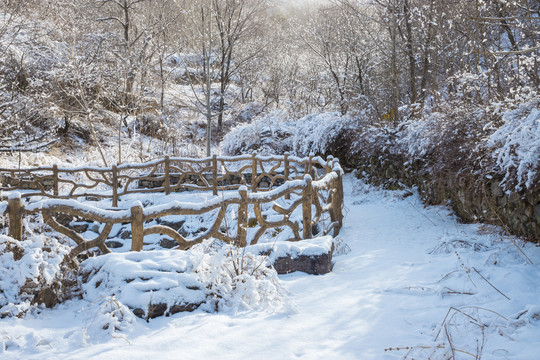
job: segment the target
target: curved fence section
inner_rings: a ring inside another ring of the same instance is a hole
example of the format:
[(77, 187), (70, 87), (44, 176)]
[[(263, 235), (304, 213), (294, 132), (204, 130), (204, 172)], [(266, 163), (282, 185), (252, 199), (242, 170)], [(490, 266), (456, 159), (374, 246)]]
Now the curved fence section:
[[(267, 231), (287, 229), (291, 240), (307, 239), (317, 235), (338, 234), (342, 225), (343, 192), (342, 181), (343, 172), (337, 160), (329, 157), (326, 161), (319, 157), (298, 158), (286, 155), (282, 156), (266, 156), (214, 157), (203, 159), (166, 158), (143, 164), (120, 165), (109, 168), (86, 168), (62, 169), (57, 167), (16, 170), (0, 169), (11, 177), (3, 189), (10, 190), (6, 201), (0, 202), (0, 214), (7, 213), (9, 220), (9, 235), (19, 240), (23, 238), (23, 217), (34, 214), (40, 214), (51, 229), (73, 240), (76, 245), (72, 252), (73, 257), (96, 246), (103, 253), (111, 252), (105, 243), (114, 224), (131, 224), (132, 251), (142, 251), (144, 237), (151, 234), (163, 234), (177, 241), (180, 249), (185, 249), (210, 237), (241, 246), (256, 243)], [(140, 202), (126, 210), (117, 207), (118, 197), (133, 193), (162, 192), (166, 194), (187, 190), (211, 191), (216, 196), (200, 204), (176, 201), (145, 207)], [(196, 215), (211, 214), (212, 219), (203, 233), (189, 239), (171, 227), (157, 224), (151, 221), (173, 215)], [(93, 221), (103, 224), (97, 237), (88, 239), (57, 219), (60, 215)], [(104, 209), (89, 205), (79, 199), (88, 196), (99, 198), (111, 198), (113, 207)], [(235, 224), (225, 223), (226, 214), (234, 214)]]
[(0, 191), (21, 191), (22, 197), (41, 196), (55, 198), (71, 198), (88, 196), (102, 198), (111, 198), (114, 206), (122, 195), (133, 193), (156, 192), (169, 192), (191, 190), (212, 190), (215, 196), (219, 190), (237, 189), (244, 184), (252, 191), (262, 188), (273, 188), (288, 180), (302, 178), (307, 172), (316, 180), (323, 176), (332, 159), (326, 161), (319, 157), (300, 158), (286, 154), (282, 156), (261, 156), (254, 154), (249, 156), (223, 157), (216, 156), (200, 159), (167, 157), (146, 163), (114, 165), (110, 167), (88, 167), (64, 168), (56, 166), (16, 169), (0, 168)]

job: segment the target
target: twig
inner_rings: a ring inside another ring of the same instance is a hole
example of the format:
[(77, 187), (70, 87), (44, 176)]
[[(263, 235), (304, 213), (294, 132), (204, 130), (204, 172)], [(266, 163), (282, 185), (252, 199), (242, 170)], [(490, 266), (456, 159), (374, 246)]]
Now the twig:
[(452, 354), (452, 358), (455, 360), (455, 350), (453, 345), (452, 342), (450, 334), (449, 334), (447, 325), (445, 323), (444, 327), (446, 336), (448, 340), (449, 344)]
[(456, 250), (455, 252), (456, 256), (457, 256), (459, 261), (461, 265), (465, 271), (469, 279), (473, 285), (474, 285), (476, 289), (477, 287), (476, 285), (470, 276), (470, 270), (466, 267), (462, 261), (460, 256)]
[(467, 307), (463, 307), (459, 310), (462, 310), (466, 308), (470, 308), (474, 309), (481, 310), (488, 312), (490, 312), (502, 318), (506, 321), (509, 319), (495, 311), (485, 308), (477, 306), (465, 306)]
[(429, 217), (418, 210), (414, 204), (412, 204), (409, 200), (408, 202), (412, 207), (412, 208), (420, 214), (424, 216), (429, 222), (435, 226), (437, 226)]
[(436, 348), (443, 349), (444, 347), (444, 346), (440, 344), (436, 346), (412, 346), (400, 347), (392, 348), (392, 347), (384, 349), (384, 351), (399, 351), (403, 350), (422, 349), (429, 349)]
[(512, 300), (507, 296), (498, 289), (483, 276), (475, 267), (472, 267), (473, 270), (492, 287), (498, 292), (502, 295), (509, 300)]
[(453, 349), (457, 352), (463, 353), (471, 356), (475, 358), (475, 359), (479, 359), (481, 358), (476, 355), (466, 351), (457, 349)]
[(523, 255), (530, 263), (531, 265), (535, 265), (534, 264), (532, 261), (522, 250), (515, 242), (512, 237), (511, 235), (509, 238), (509, 239), (513, 244)]
[(19, 144), (15, 145), (11, 147), (0, 147), (0, 152), (37, 152), (37, 151), (47, 147), (57, 142), (58, 142), (59, 139), (54, 139), (45, 143), (28, 147), (23, 146)]
[(438, 338), (442, 329), (443, 325), (446, 321), (449, 315), (452, 310), (457, 310), (456, 308), (450, 307), (445, 316), (441, 324), (441, 327), (438, 332), (435, 338), (435, 340), (436, 342)]

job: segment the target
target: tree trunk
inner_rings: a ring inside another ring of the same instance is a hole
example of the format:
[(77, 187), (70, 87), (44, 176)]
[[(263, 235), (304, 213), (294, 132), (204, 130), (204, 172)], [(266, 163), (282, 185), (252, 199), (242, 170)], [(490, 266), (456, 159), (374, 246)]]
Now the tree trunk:
[(390, 32), (391, 34), (391, 57), (392, 79), (392, 93), (391, 110), (393, 121), (393, 123), (396, 127), (399, 122), (399, 96), (398, 81), (397, 54), (397, 16), (396, 12), (395, 3), (393, 3), (391, 11), (392, 21)]
[(411, 103), (416, 103), (417, 101), (416, 71), (415, 59), (414, 55), (413, 46), (412, 29), (410, 15), (410, 7), (409, 0), (404, 0), (404, 13), (406, 29), (407, 37), (407, 50), (409, 59), (410, 73), (410, 99)]

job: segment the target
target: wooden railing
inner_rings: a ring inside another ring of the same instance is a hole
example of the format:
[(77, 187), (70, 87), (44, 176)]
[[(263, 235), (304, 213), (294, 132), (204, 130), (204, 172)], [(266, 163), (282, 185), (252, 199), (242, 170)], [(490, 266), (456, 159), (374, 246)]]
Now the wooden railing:
[[(289, 227), (293, 236), (289, 241), (312, 238), (314, 228), (318, 228), (318, 234), (338, 234), (342, 224), (343, 191), (342, 182), (342, 170), (337, 159), (329, 157), (326, 161), (318, 157), (299, 158), (287, 155), (262, 157), (255, 154), (251, 156), (229, 157), (213, 157), (199, 160), (195, 159), (167, 158), (144, 164), (114, 166), (110, 168), (86, 168), (62, 169), (55, 166), (18, 170), (0, 169), (12, 177), (5, 189), (10, 190), (7, 202), (0, 202), (0, 214), (7, 213), (9, 220), (9, 235), (19, 240), (23, 238), (23, 215), (41, 214), (47, 224), (56, 231), (72, 239), (77, 245), (72, 252), (73, 256), (97, 246), (103, 253), (110, 252), (105, 243), (114, 224), (131, 222), (132, 234), (132, 251), (142, 251), (144, 235), (163, 234), (175, 239), (182, 250), (211, 237), (242, 246), (256, 243), (268, 229)], [(144, 208), (140, 203), (128, 209), (117, 208), (119, 196), (132, 193), (163, 192), (167, 194), (187, 189), (212, 191), (215, 195), (223, 193), (204, 203), (197, 204), (174, 201), (164, 204)], [(215, 216), (213, 223), (204, 233), (193, 239), (187, 239), (171, 227), (156, 225), (145, 228), (145, 222), (171, 215), (199, 215), (214, 212)], [(106, 224), (95, 239), (87, 240), (67, 226), (62, 225), (55, 217), (60, 213)], [(101, 209), (75, 200), (83, 196), (112, 199), (113, 209)], [(236, 229), (223, 231), (223, 223), (229, 207), (234, 207), (237, 222)], [(249, 239), (247, 235), (248, 219), (256, 219), (257, 232)], [(134, 184), (143, 180), (152, 182), (156, 187), (149, 189), (140, 189)], [(41, 196), (41, 200), (23, 204), (22, 197)], [(273, 210), (272, 222), (263, 215), (263, 208)], [(301, 222), (296, 222), (291, 219), (295, 210), (301, 211)], [(86, 182), (77, 182), (76, 176), (86, 175)], [(284, 207), (274, 202), (282, 198)]]
[[(269, 188), (286, 180), (299, 179), (306, 173), (311, 174), (316, 181), (320, 174), (316, 169), (323, 169), (330, 164), (319, 157), (298, 158), (287, 154), (280, 156), (258, 156), (254, 154), (249, 156), (223, 157), (216, 156), (200, 159), (166, 157), (155, 161), (139, 164), (114, 165), (110, 167), (89, 167), (63, 168), (56, 166), (16, 169), (0, 168), (0, 190), (9, 191), (21, 191), (22, 197), (42, 196), (56, 198), (96, 197), (101, 198), (112, 198), (112, 206), (117, 206), (119, 197), (130, 193), (161, 192), (167, 193), (189, 189), (202, 190), (212, 190), (215, 196), (219, 190), (238, 189), (242, 184), (248, 186), (252, 191), (256, 191), (263, 179), (270, 180)], [(146, 183), (155, 184), (151, 188), (139, 185)]]

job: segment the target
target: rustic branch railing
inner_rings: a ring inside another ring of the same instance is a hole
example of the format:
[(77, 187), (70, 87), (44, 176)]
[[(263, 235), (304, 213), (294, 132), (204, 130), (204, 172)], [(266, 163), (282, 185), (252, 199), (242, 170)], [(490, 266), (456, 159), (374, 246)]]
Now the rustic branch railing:
[[(130, 222), (132, 231), (132, 251), (142, 251), (144, 236), (152, 234), (162, 234), (174, 238), (183, 250), (210, 237), (243, 246), (256, 243), (267, 230), (280, 227), (289, 227), (293, 235), (289, 240), (311, 239), (313, 228), (326, 216), (326, 224), (318, 233), (337, 235), (342, 225), (343, 190), (342, 185), (342, 171), (337, 160), (330, 157), (325, 161), (319, 157), (298, 158), (289, 156), (253, 156), (227, 157), (213, 157), (201, 159), (166, 158), (143, 164), (113, 166), (109, 168), (86, 168), (64, 169), (57, 166), (18, 170), (0, 169), (0, 173), (6, 173), (11, 176), (4, 190), (11, 190), (7, 202), (0, 202), (0, 214), (7, 212), (9, 219), (9, 235), (20, 240), (23, 236), (22, 218), (26, 214), (42, 214), (46, 224), (56, 231), (72, 239), (77, 245), (72, 252), (73, 256), (97, 246), (102, 253), (110, 252), (105, 243), (114, 224)], [(118, 201), (122, 195), (136, 193), (163, 192), (167, 194), (188, 189), (211, 191), (216, 195), (223, 190), (221, 195), (201, 204), (172, 201), (168, 203), (144, 208), (140, 203), (128, 209), (118, 209)], [(159, 225), (144, 228), (145, 222), (171, 215), (198, 215), (217, 212), (212, 226), (194, 239), (187, 239), (171, 227)], [(105, 225), (96, 238), (87, 240), (70, 228), (59, 223), (54, 217), (59, 213), (95, 221)], [(112, 199), (113, 209), (102, 209), (85, 204), (74, 199), (85, 196)], [(234, 207), (238, 224), (233, 234), (222, 226), (228, 207)], [(259, 227), (249, 240), (247, 230), (250, 211), (254, 216)], [(281, 219), (269, 221), (263, 214), (262, 205), (273, 210)], [(24, 205), (21, 197), (39, 196), (47, 198)], [(301, 225), (290, 218), (297, 209), (302, 211)], [(135, 182), (143, 182), (156, 187), (140, 189), (134, 186)], [(86, 183), (78, 183), (73, 179), (82, 175), (86, 177)], [(286, 200), (286, 207), (274, 202), (279, 199)], [(23, 194), (12, 190), (24, 190)]]
[(319, 157), (298, 158), (287, 154), (283, 156), (258, 156), (254, 154), (250, 156), (222, 157), (215, 156), (201, 159), (181, 158), (165, 158), (141, 164), (125, 164), (102, 168), (93, 167), (62, 168), (57, 166), (16, 169), (0, 168), (0, 191), (22, 191), (21, 197), (41, 196), (55, 198), (95, 197), (112, 199), (113, 206), (117, 206), (117, 202), (122, 195), (145, 192), (163, 192), (167, 193), (191, 189), (196, 190), (212, 190), (216, 196), (218, 190), (237, 189), (244, 184), (254, 192), (264, 183), (265, 187), (273, 187), (291, 179), (301, 179), (305, 173), (311, 174), (315, 180), (323, 176), (314, 169), (324, 170), (328, 163)]

